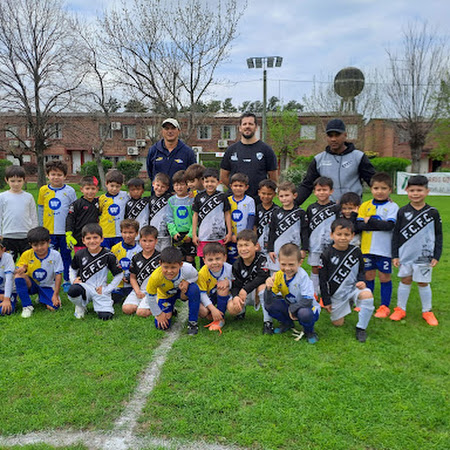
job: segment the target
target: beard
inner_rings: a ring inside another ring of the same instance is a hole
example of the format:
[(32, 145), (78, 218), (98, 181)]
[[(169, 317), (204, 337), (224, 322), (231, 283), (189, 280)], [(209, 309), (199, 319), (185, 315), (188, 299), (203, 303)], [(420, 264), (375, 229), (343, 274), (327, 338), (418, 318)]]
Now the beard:
[(242, 131), (242, 136), (246, 139), (251, 139), (255, 134), (255, 132), (253, 131), (244, 131), (243, 133)]

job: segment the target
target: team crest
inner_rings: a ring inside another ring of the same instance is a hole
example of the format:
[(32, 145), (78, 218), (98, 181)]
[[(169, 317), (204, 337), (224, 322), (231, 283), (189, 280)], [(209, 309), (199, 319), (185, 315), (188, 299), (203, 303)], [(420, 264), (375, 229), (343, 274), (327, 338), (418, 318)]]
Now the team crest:
[(339, 262), (339, 258), (336, 256), (335, 256), (331, 258), (331, 261), (333, 265), (337, 265)]
[(238, 161), (238, 158), (237, 153), (233, 153), (230, 158), (232, 162), (233, 161)]
[(343, 161), (342, 168), (347, 168), (351, 166), (352, 165), (352, 161), (345, 161), (344, 163)]
[(143, 262), (142, 261), (138, 261), (137, 264), (138, 268), (141, 268), (143, 266)]
[(317, 211), (317, 208), (312, 208), (312, 212), (314, 215)]
[(283, 212), (281, 212), (277, 214), (277, 218), (280, 219), (284, 218), (283, 217)]
[(407, 220), (411, 220), (413, 216), (413, 213), (411, 212), (407, 212), (405, 213), (405, 217)]
[(83, 257), (82, 260), (82, 265), (86, 265), (88, 261), (86, 257)]
[(263, 153), (262, 152), (258, 152), (256, 153), (256, 157), (258, 160), (262, 160), (263, 156)]

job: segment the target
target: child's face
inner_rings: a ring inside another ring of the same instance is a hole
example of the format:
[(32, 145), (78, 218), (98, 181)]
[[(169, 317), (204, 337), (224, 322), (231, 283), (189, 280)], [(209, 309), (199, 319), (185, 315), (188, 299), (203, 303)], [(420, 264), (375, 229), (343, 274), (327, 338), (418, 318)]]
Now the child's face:
[(25, 179), (21, 177), (13, 176), (8, 179), (4, 179), (10, 188), (11, 191), (15, 193), (20, 193), (22, 190), (23, 186), (25, 182)]
[(85, 185), (80, 188), (81, 193), (83, 194), (84, 198), (88, 200), (88, 201), (92, 201), (96, 196), (98, 192), (98, 186), (92, 185)]
[(137, 200), (141, 198), (144, 192), (144, 187), (142, 186), (130, 186), (128, 191), (131, 198), (135, 200)]
[(275, 191), (265, 186), (263, 186), (258, 190), (258, 194), (261, 201), (263, 205), (271, 205), (276, 194)]
[(125, 228), (121, 230), (121, 235), (124, 242), (129, 245), (133, 245), (135, 242), (138, 235), (138, 233), (134, 228), (130, 227), (129, 228)]
[(152, 235), (148, 234), (150, 235), (145, 235), (140, 238), (140, 245), (146, 255), (154, 252), (157, 242), (157, 238)]
[(300, 261), (298, 261), (297, 255), (285, 256), (287, 255), (279, 254), (279, 263), (280, 269), (286, 276), (289, 279), (293, 278), (301, 265)]
[(95, 252), (99, 251), (101, 244), (103, 241), (103, 237), (95, 233), (87, 233), (82, 239), (83, 243), (89, 251), (94, 252)]
[(371, 188), (371, 192), (373, 196), (373, 198), (377, 201), (383, 201), (388, 199), (392, 191), (391, 189), (386, 183), (382, 182), (375, 181), (372, 185)]
[(429, 193), (429, 189), (428, 188), (424, 186), (413, 185), (406, 188), (408, 198), (412, 204), (419, 204), (417, 205), (424, 203), (426, 198)]
[(47, 256), (50, 244), (50, 241), (39, 241), (41, 242), (32, 243), (31, 246), (33, 250), (37, 257), (42, 259), (43, 258)]
[(107, 191), (110, 195), (115, 196), (119, 193), (122, 187), (123, 186), (118, 183), (114, 182), (107, 182), (106, 185)]
[(331, 195), (333, 191), (329, 186), (325, 186), (317, 185), (314, 188), (314, 194), (316, 197), (319, 203), (324, 204), (328, 203)]
[(283, 208), (292, 208), (294, 204), (297, 193), (293, 193), (292, 191), (288, 190), (280, 190), (278, 196)]
[(169, 187), (169, 186), (157, 180), (155, 180), (152, 184), (153, 189), (156, 196), (159, 197), (165, 194), (167, 191)]
[(183, 182), (177, 182), (173, 184), (174, 192), (179, 196), (184, 197), (187, 195), (188, 191), (188, 187), (187, 183)]
[(210, 253), (204, 255), (204, 261), (209, 270), (213, 272), (218, 272), (222, 269), (224, 264), (226, 260), (226, 255), (225, 255), (221, 253)]
[(331, 234), (331, 238), (334, 242), (334, 247), (339, 250), (346, 250), (354, 236), (354, 233), (349, 228), (345, 228), (338, 226)]
[(354, 205), (349, 203), (344, 203), (346, 204), (341, 204), (341, 211), (344, 217), (348, 219), (352, 218), (351, 217), (352, 212), (354, 212), (358, 213), (359, 207), (358, 205)]
[(236, 181), (231, 184), (231, 189), (233, 193), (233, 196), (238, 199), (242, 199), (245, 195), (245, 193), (248, 189), (248, 185), (242, 182)]
[(177, 278), (179, 273), (181, 269), (182, 263), (161, 263), (161, 270), (164, 277), (169, 280), (173, 280)]
[(252, 260), (255, 256), (257, 249), (257, 244), (255, 244), (251, 241), (244, 240), (240, 239), (237, 243), (237, 248), (239, 256), (243, 258), (245, 260)]
[(51, 169), (48, 174), (47, 176), (52, 187), (59, 188), (63, 186), (65, 182), (66, 176), (61, 170), (55, 169)]
[(199, 178), (195, 178), (191, 180), (187, 180), (187, 184), (189, 189), (192, 191), (196, 190), (199, 191), (204, 189), (202, 180)]
[(216, 178), (211, 176), (203, 179), (203, 184), (205, 189), (208, 194), (212, 194), (217, 188), (219, 184), (219, 180)]

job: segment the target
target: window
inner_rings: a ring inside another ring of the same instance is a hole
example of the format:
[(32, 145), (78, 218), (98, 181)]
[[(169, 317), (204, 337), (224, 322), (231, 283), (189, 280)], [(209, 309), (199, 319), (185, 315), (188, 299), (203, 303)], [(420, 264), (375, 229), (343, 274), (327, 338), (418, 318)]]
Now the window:
[(134, 125), (123, 125), (122, 127), (123, 139), (136, 139), (136, 126)]
[(51, 162), (54, 161), (62, 161), (62, 156), (60, 155), (45, 155), (44, 158), (45, 163)]
[(60, 123), (56, 123), (49, 126), (49, 136), (47, 136), (51, 139), (62, 139), (63, 135), (62, 134), (62, 126)]
[(100, 138), (102, 139), (106, 137), (106, 139), (112, 139), (113, 136), (111, 127), (110, 125), (108, 126), (105, 124), (100, 124), (99, 127)]
[(349, 140), (353, 140), (358, 139), (358, 125), (354, 124), (351, 124), (346, 126), (347, 136)]
[(316, 125), (301, 125), (300, 138), (306, 140), (316, 140)]
[(7, 125), (7, 129), (5, 131), (5, 137), (11, 139), (17, 139), (19, 134), (19, 126), (15, 125)]
[(197, 130), (197, 135), (198, 139), (202, 140), (206, 140), (211, 139), (212, 131), (212, 127), (209, 125), (200, 125)]
[(235, 140), (236, 138), (236, 126), (234, 125), (223, 125), (221, 131), (221, 139), (231, 140)]
[(157, 138), (158, 134), (155, 125), (150, 125), (148, 126), (147, 127), (147, 133), (146, 137), (151, 140), (153, 141)]

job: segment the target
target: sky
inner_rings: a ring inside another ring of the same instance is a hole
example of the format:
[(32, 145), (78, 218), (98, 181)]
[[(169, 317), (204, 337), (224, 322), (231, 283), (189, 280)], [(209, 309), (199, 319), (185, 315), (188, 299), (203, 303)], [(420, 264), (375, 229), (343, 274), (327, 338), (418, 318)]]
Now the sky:
[[(275, 96), (285, 103), (292, 99), (299, 101), (313, 91), (314, 86), (330, 82), (341, 68), (352, 66), (361, 69), (366, 75), (385, 68), (387, 63), (386, 49), (401, 49), (402, 32), (407, 24), (413, 21), (427, 21), (432, 30), (439, 30), (440, 34), (449, 37), (450, 2), (446, 0), (306, 0), (249, 0), (238, 26), (239, 35), (233, 43), (228, 60), (220, 66), (216, 73), (216, 81), (210, 90), (210, 98), (219, 99), (232, 98), (233, 104), (239, 105), (246, 100), (262, 100), (262, 69), (247, 69), (246, 58), (254, 56), (283, 56), (283, 67), (267, 69), (268, 86), (267, 91), (268, 97)], [(102, 0), (95, 2), (91, 0), (69, 0), (67, 7), (92, 20), (103, 8), (115, 4), (109, 0)], [(208, 1), (213, 5), (216, 0)]]

